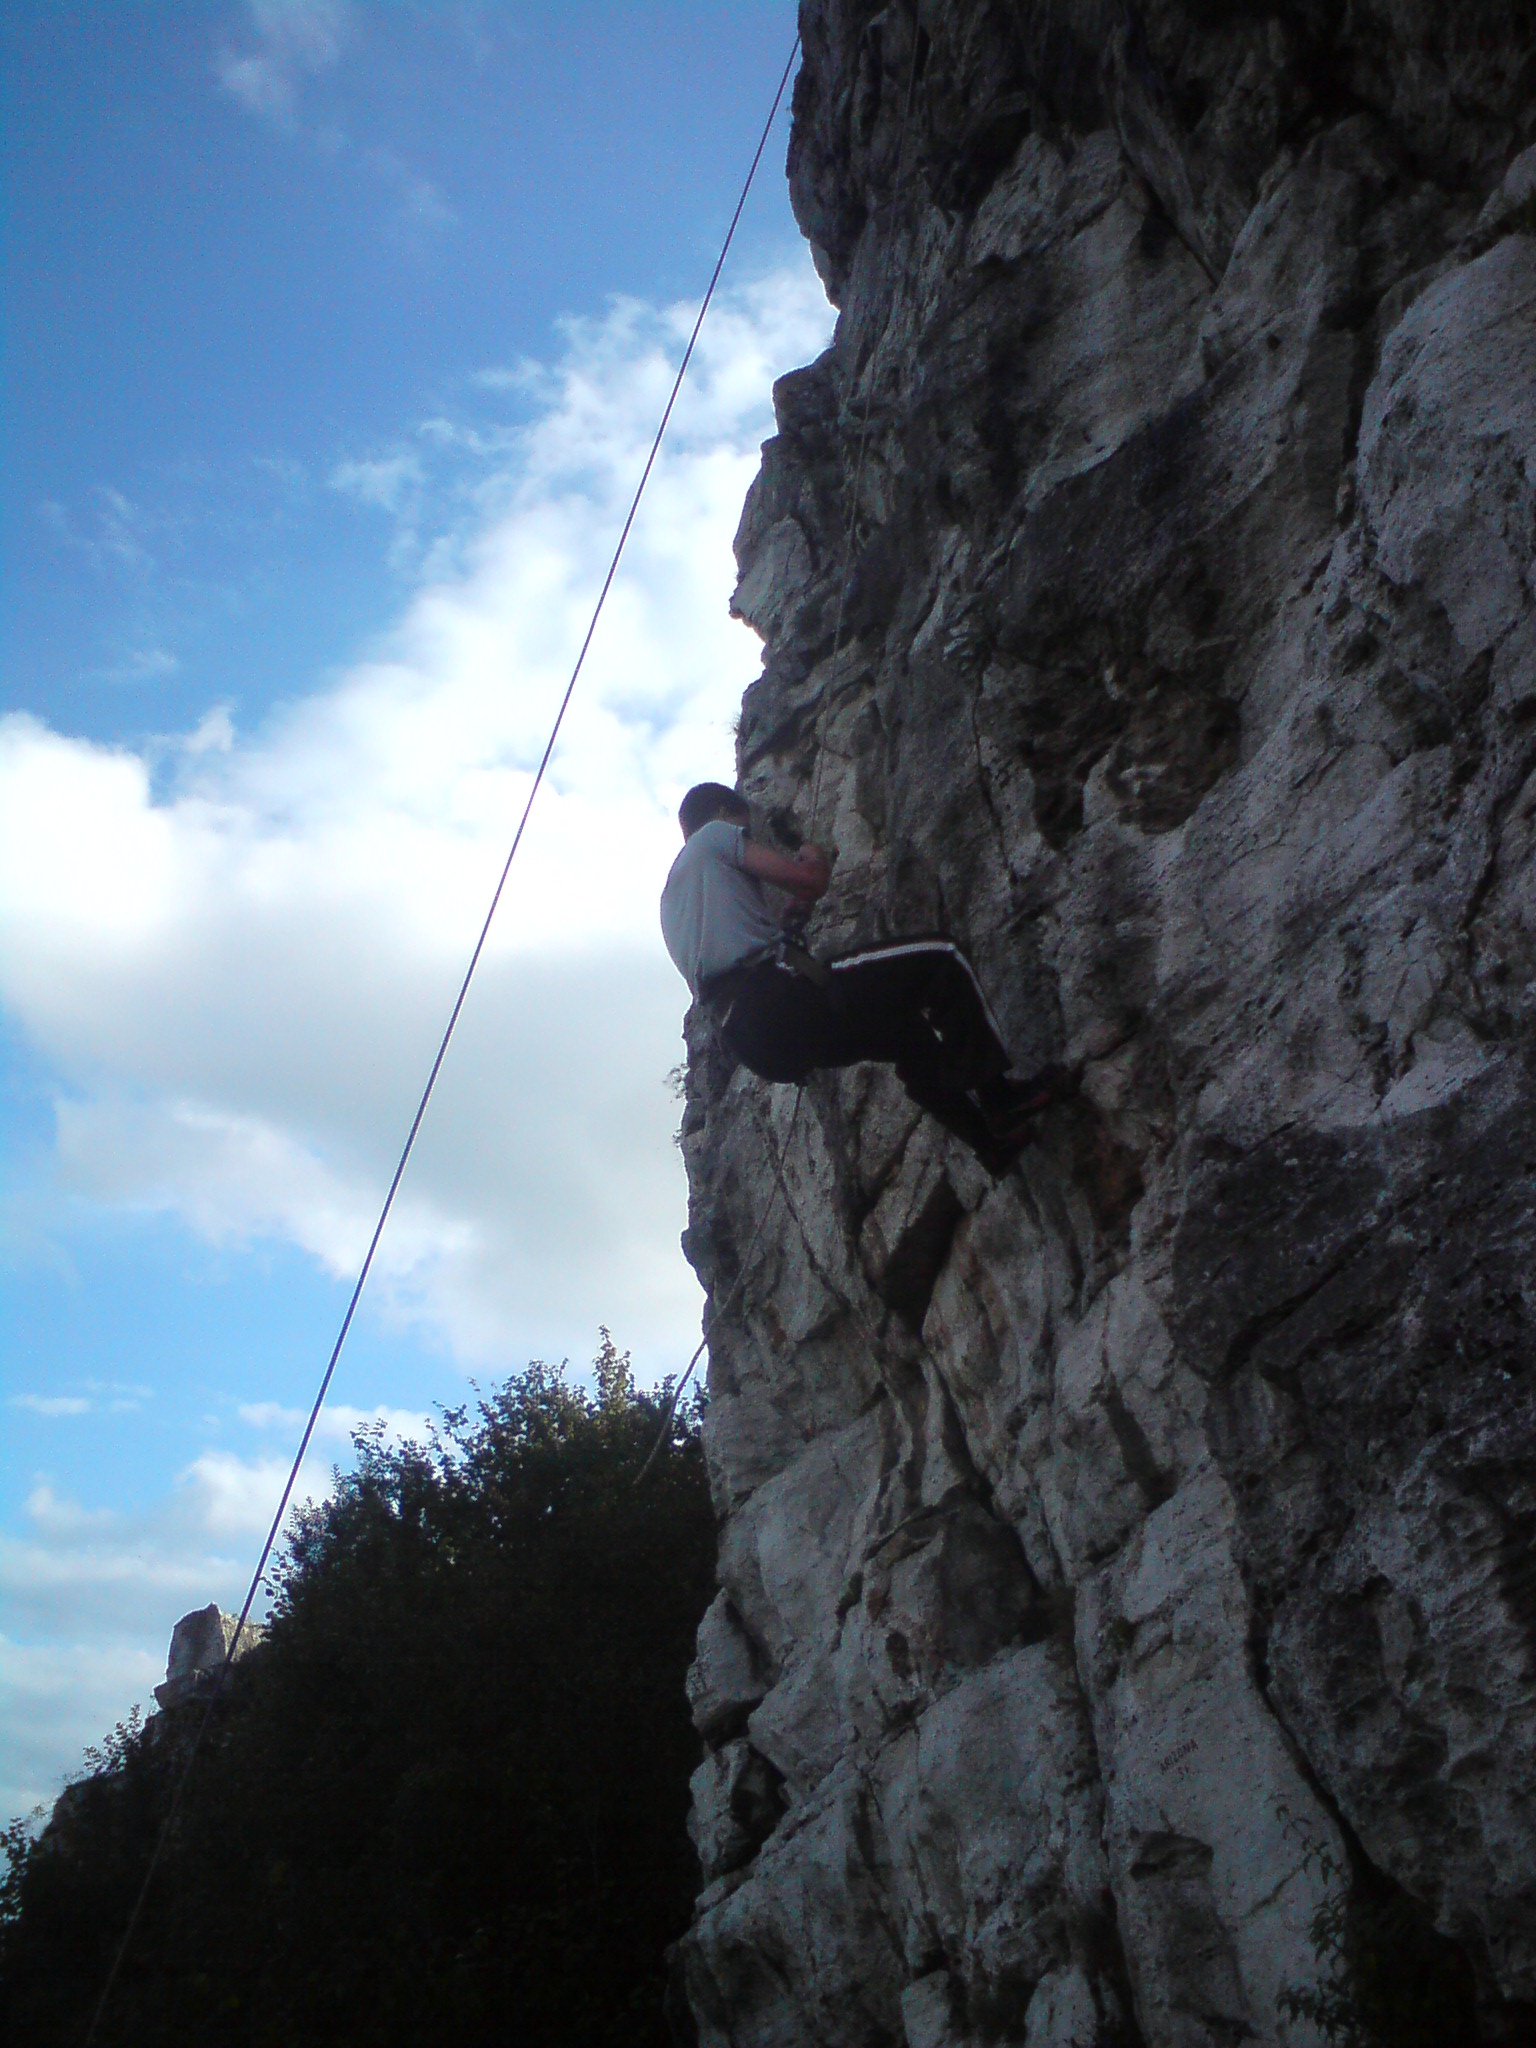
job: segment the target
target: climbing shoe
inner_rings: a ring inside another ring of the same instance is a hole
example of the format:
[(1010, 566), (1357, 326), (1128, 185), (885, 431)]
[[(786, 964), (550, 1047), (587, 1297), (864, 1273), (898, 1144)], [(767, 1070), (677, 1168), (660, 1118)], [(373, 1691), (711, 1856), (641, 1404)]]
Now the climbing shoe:
[(1081, 1068), (1057, 1064), (1048, 1065), (1025, 1079), (1005, 1075), (977, 1090), (977, 1097), (992, 1136), (1005, 1146), (1017, 1136), (1022, 1144), (1032, 1118), (1077, 1092), (1081, 1081)]
[(1035, 1120), (1042, 1111), (1078, 1092), (1082, 1070), (1054, 1064), (1025, 1079), (1009, 1076), (1000, 1078), (975, 1091), (975, 1097), (983, 1113), (987, 1136), (972, 1145), (978, 1159), (996, 1181), (1006, 1176), (1033, 1133)]

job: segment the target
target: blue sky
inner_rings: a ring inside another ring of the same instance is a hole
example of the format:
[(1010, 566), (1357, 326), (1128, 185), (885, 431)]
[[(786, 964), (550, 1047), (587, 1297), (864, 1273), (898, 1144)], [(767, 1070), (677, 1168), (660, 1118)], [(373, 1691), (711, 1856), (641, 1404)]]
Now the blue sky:
[[(555, 704), (794, 30), (790, 6), (368, 5), (356, 0), (68, 7), (49, 0), (0, 14), (4, 301), (0, 490), (0, 1418), (0, 1815), (46, 1800), (92, 1741), (160, 1676), (171, 1624), (189, 1605), (237, 1600)], [(704, 345), (419, 1147), (305, 1487), (320, 1487), (357, 1419), (382, 1413), (396, 1429), (536, 1355), (589, 1359), (602, 1321), (650, 1377), (678, 1366), (696, 1339), (699, 1295), (675, 1245), (686, 1207), (668, 1086), (684, 1001), (654, 927), (682, 787), (730, 768), (730, 722), (760, 650), (728, 615), (731, 534), (770, 419), (770, 380), (824, 345), (832, 321), (784, 199), (782, 118)]]

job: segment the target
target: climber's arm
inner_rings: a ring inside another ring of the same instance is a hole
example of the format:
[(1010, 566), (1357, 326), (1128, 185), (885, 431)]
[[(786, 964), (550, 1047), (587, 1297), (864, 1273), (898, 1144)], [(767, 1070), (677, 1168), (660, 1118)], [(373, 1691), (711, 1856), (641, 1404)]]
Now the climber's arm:
[(757, 879), (784, 890), (808, 906), (825, 893), (830, 879), (830, 864), (825, 853), (814, 847), (804, 847), (796, 857), (784, 855), (750, 840), (745, 840), (742, 853), (742, 867)]

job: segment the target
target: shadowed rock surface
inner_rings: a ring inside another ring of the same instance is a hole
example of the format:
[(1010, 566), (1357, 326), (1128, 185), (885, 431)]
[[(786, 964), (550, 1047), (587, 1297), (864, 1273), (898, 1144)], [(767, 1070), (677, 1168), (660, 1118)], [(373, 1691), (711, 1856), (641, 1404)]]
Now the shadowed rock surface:
[(721, 1593), (702, 1626), (690, 1697), (707, 1749), (693, 1814), (707, 1888), (675, 1960), (679, 2003), (708, 2047), (1313, 2043), (1303, 1998), (1340, 1966), (1317, 1942), (1319, 1909), (1390, 1898), (1463, 1994), (1455, 2039), (1526, 2041), (1536, 2020), (1536, 352), (1536, 20), (1529, 4), (1208, 6), (1087, 0), (807, 0), (789, 172), (797, 214), (841, 313), (833, 348), (776, 387), (778, 425), (739, 529), (737, 609), (765, 639), (765, 670), (743, 701), (738, 766), (762, 834), (835, 846), (837, 871), (812, 933), (821, 949), (940, 929), (968, 946), (1022, 1066), (1086, 1060), (1085, 1086), (996, 1186), (876, 1068), (815, 1077), (803, 1102), (730, 1066), (701, 1015), (689, 1019), (689, 1253), (717, 1308), (727, 1300), (785, 1151), (784, 1183), (737, 1303), (713, 1322), (706, 1445), (722, 1534)]

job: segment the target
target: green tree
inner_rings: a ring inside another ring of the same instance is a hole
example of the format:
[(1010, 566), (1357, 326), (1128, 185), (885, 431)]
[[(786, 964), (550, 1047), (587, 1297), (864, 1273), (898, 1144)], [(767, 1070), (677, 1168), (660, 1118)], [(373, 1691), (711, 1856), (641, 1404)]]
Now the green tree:
[[(694, 1408), (679, 1418), (642, 1488), (632, 1480), (662, 1420), (662, 1401), (636, 1395), (629, 1365), (604, 1331), (593, 1399), (540, 1363), (468, 1409), (449, 1410), (429, 1445), (387, 1446), (377, 1431), (359, 1435), (357, 1468), (291, 1523), (266, 1644), (236, 1667), (212, 1720), (100, 2039), (155, 2044), (193, 2028), (204, 2041), (247, 2044), (501, 2042), (604, 2048), (662, 2041), (663, 1949), (686, 1925), (698, 1870), (684, 1831), (688, 1778), (698, 1754), (682, 1687), (696, 1623), (712, 1592), (714, 1533)], [(174, 1769), (204, 1709), (195, 1703), (110, 1739), (99, 1770), (71, 1793), (59, 1821), (32, 1845), (12, 1829), (10, 1878), (0, 1893), (0, 2031), (8, 2041), (78, 2043), (166, 1808)]]

